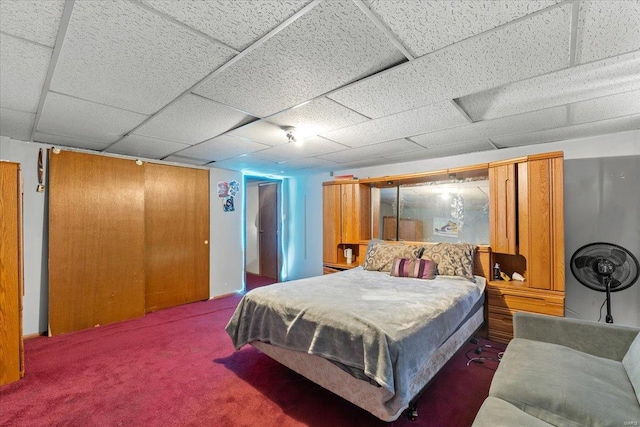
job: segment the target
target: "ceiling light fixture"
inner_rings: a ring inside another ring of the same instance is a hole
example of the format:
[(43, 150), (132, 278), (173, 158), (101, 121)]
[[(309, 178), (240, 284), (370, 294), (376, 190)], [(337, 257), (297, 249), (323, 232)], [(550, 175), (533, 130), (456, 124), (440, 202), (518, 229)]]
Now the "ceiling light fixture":
[(303, 144), (303, 140), (300, 138), (296, 138), (295, 134), (296, 128), (291, 126), (285, 126), (281, 128), (284, 130), (289, 143), (293, 143), (297, 146), (301, 146)]

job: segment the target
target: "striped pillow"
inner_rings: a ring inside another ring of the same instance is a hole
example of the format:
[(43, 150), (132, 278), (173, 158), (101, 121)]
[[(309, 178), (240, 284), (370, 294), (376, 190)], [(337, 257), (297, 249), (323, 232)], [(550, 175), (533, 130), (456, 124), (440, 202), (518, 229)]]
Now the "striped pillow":
[(391, 276), (400, 277), (407, 277), (423, 279), (434, 279), (437, 271), (437, 265), (434, 261), (425, 259), (395, 258), (392, 263), (390, 274)]

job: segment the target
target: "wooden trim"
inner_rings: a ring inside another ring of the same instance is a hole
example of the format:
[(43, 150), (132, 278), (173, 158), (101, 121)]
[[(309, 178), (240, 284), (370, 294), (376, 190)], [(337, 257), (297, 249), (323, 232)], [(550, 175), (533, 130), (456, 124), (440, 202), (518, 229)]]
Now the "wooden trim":
[(208, 299), (211, 300), (215, 300), (228, 297), (237, 295), (237, 294), (242, 291), (238, 290), (237, 292), (233, 292), (215, 296)]
[(42, 332), (34, 333), (23, 335), (23, 338), (24, 340), (31, 339), (44, 336), (48, 336), (48, 331), (46, 331)]
[(522, 163), (527, 161), (527, 157), (526, 156), (522, 156), (522, 157), (496, 161), (488, 163), (488, 167), (502, 166), (505, 165), (517, 163)]
[(533, 160), (540, 160), (556, 158), (563, 158), (563, 154), (564, 155), (562, 151), (554, 151), (556, 152), (551, 152), (528, 155), (526, 159), (530, 161)]

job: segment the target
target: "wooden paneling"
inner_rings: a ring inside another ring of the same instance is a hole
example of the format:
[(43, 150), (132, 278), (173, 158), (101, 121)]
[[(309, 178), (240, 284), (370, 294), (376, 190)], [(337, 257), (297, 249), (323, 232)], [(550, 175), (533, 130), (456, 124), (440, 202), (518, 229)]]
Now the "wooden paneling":
[(144, 237), (145, 233), (144, 212), (144, 167), (132, 160), (63, 151), (58, 154), (50, 152), (49, 175), (49, 334), (54, 335), (110, 323), (144, 315)]
[(553, 269), (552, 274), (553, 286), (553, 290), (565, 292), (565, 256), (564, 233), (564, 196), (563, 185), (564, 181), (563, 174), (563, 157), (557, 157), (552, 159), (552, 239), (553, 243), (552, 250)]
[(22, 225), (20, 171), (20, 165), (16, 163), (0, 162), (0, 307), (0, 386), (19, 380), (24, 374), (22, 337)]
[(144, 168), (144, 198), (145, 244), (144, 250), (145, 268), (145, 308), (147, 312), (210, 298), (209, 297), (209, 174), (206, 170), (147, 163)]
[(398, 241), (423, 241), (423, 220), (418, 220), (402, 218), (400, 220), (400, 225), (398, 230), (396, 230), (396, 217), (383, 217), (383, 240), (396, 240), (396, 231), (398, 231)]
[(370, 188), (365, 184), (341, 184), (342, 197), (341, 214), (342, 219), (341, 230), (341, 243), (350, 244), (356, 244), (361, 240), (366, 240), (370, 239), (371, 232), (370, 203)]
[(543, 159), (528, 162), (528, 207), (534, 210), (529, 214), (528, 229), (529, 239), (528, 266), (528, 278), (533, 286), (540, 289), (553, 289), (552, 272), (552, 253), (553, 249), (551, 215), (552, 210), (551, 179), (550, 161)]
[(490, 197), (490, 242), (493, 252), (512, 254), (516, 254), (517, 250), (516, 209), (517, 205), (516, 190), (516, 167), (514, 163), (492, 165), (489, 169)]
[(341, 185), (323, 185), (323, 262), (328, 263), (338, 263), (338, 251), (337, 247), (340, 243), (341, 237)]

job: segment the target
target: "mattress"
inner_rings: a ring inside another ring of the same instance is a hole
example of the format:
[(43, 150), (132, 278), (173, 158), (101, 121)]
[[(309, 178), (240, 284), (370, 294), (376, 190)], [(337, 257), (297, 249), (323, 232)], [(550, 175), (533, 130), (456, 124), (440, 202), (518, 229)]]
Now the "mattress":
[(439, 347), (456, 332), (483, 299), (485, 280), (478, 276), (475, 283), (463, 278), (439, 276), (434, 280), (392, 277), (387, 273), (367, 271), (357, 268), (344, 272), (277, 284), (253, 290), (244, 296), (227, 326), (227, 331), (237, 349), (248, 343), (258, 341), (289, 350), (315, 355), (331, 361), (349, 371), (362, 372), (374, 385), (385, 389), (392, 396), (384, 402), (387, 413), (394, 414), (414, 396), (412, 382), (419, 373), (425, 360), (430, 359)]

